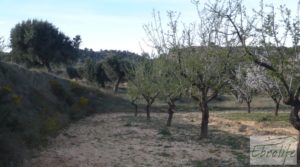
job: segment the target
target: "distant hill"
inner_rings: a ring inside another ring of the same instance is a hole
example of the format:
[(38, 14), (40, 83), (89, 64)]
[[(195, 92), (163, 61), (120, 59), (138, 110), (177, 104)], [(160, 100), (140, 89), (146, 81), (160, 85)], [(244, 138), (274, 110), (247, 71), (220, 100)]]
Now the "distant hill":
[(97, 60), (101, 60), (109, 56), (117, 55), (118, 56), (122, 56), (132, 60), (139, 59), (140, 57), (141, 56), (137, 54), (132, 52), (127, 51), (113, 50), (106, 50), (94, 51), (91, 49), (84, 48), (86, 49), (81, 49), (79, 52), (79, 61), (83, 62), (84, 60), (89, 59)]
[(98, 112), (112, 111), (126, 108), (131, 105), (125, 100), (89, 87), (82, 86), (76, 82), (62, 79), (48, 73), (28, 70), (17, 65), (0, 62), (0, 166), (10, 166), (9, 164), (17, 165), (22, 163), (21, 161), (24, 155), (28, 155), (27, 150), (46, 144), (48, 137), (56, 134), (61, 129), (65, 127), (71, 122), (92, 114)]

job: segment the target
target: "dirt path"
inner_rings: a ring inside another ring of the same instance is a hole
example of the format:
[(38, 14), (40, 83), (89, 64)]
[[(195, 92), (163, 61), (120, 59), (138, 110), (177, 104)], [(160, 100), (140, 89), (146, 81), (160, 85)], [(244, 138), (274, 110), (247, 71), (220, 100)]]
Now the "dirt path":
[[(151, 166), (155, 167), (186, 166), (192, 166), (204, 160), (210, 160), (210, 163), (228, 164), (225, 166), (240, 166), (241, 150), (246, 148), (239, 146), (233, 150), (230, 141), (227, 144), (224, 139), (229, 138), (239, 141), (240, 135), (249, 135), (255, 132), (250, 122), (243, 124), (245, 130), (241, 130), (241, 123), (222, 119), (215, 117), (211, 118), (211, 126), (217, 129), (211, 131), (213, 138), (206, 140), (199, 140), (199, 113), (188, 113), (176, 114), (173, 126), (168, 132), (163, 128), (167, 115), (163, 113), (152, 114), (152, 122), (145, 123), (144, 115), (135, 118), (128, 114), (112, 113), (114, 114), (100, 114), (89, 117), (78, 122), (72, 125), (51, 141), (50, 145), (44, 150), (40, 152), (26, 164), (29, 166), (43, 167), (47, 166), (64, 167), (116, 167)], [(249, 144), (240, 142), (246, 147)], [(218, 127), (225, 131), (218, 131)]]
[[(189, 132), (184, 125), (179, 123), (185, 123), (184, 120), (179, 120), (179, 115), (176, 116), (174, 121), (178, 122), (173, 129), (169, 129), (173, 135), (159, 134), (164, 123), (157, 118), (165, 118), (166, 114), (154, 114), (152, 120), (149, 124), (144, 123), (144, 117), (140, 117), (136, 119), (126, 114), (100, 114), (82, 120), (77, 123), (72, 125), (58, 136), (52, 140), (48, 148), (41, 152), (27, 164), (31, 166), (43, 167), (47, 166), (66, 167), (88, 167), (101, 166), (105, 167), (114, 166), (156, 166), (192, 166), (194, 162), (204, 160), (209, 158), (218, 159), (226, 161), (230, 160), (233, 164), (237, 163), (234, 156), (227, 147), (217, 147), (206, 142), (201, 143), (193, 139), (198, 137), (193, 131)], [(177, 133), (174, 131), (179, 128), (183, 129)], [(199, 131), (195, 126), (195, 130)]]

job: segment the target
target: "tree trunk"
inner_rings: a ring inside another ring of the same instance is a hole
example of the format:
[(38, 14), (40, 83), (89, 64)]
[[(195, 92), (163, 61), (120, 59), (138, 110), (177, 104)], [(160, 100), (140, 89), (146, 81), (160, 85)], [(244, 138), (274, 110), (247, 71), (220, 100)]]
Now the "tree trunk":
[[(298, 104), (295, 104), (293, 109), (290, 113), (290, 122), (294, 128), (298, 130), (298, 133), (299, 131), (300, 132), (300, 124), (300, 119), (298, 114), (300, 109), (300, 102), (295, 102)], [(299, 164), (300, 161), (300, 142), (298, 141), (297, 150), (297, 160)], [(299, 141), (300, 138), (299, 138), (298, 139)], [(299, 136), (300, 137), (300, 133)]]
[(278, 113), (280, 102), (276, 101), (275, 104), (276, 102), (275, 112), (275, 116), (278, 116)]
[(300, 119), (298, 115), (300, 109), (300, 105), (298, 105), (294, 106), (294, 107), (290, 114), (290, 122), (293, 126), (293, 127), (299, 131), (300, 131)]
[(115, 84), (114, 87), (114, 93), (118, 93), (119, 85), (121, 81), (122, 77), (118, 77), (118, 79)]
[(135, 110), (134, 115), (136, 118), (138, 114), (138, 104), (137, 106), (136, 102), (138, 99), (138, 97), (133, 98), (135, 99), (131, 99), (131, 103), (134, 107)]
[(147, 120), (150, 120), (150, 106), (151, 105), (147, 104), (146, 109), (147, 116)]
[(248, 113), (251, 113), (251, 101), (247, 101), (247, 109)]
[(134, 113), (135, 117), (137, 117), (138, 113), (138, 108), (137, 103), (136, 105), (133, 101), (132, 104), (134, 106), (135, 110), (135, 115)]
[(299, 132), (298, 137), (297, 151), (297, 164), (299, 164), (300, 162), (300, 140), (299, 142), (300, 138), (300, 134), (298, 129), (298, 134)]
[(170, 127), (171, 125), (174, 112), (175, 104), (172, 102), (167, 103), (169, 104), (168, 113), (169, 114), (167, 122), (167, 126)]
[(202, 107), (200, 104), (202, 115), (201, 129), (201, 133), (200, 137), (203, 138), (207, 138), (208, 136), (208, 130), (209, 116), (209, 112), (207, 103), (204, 103)]

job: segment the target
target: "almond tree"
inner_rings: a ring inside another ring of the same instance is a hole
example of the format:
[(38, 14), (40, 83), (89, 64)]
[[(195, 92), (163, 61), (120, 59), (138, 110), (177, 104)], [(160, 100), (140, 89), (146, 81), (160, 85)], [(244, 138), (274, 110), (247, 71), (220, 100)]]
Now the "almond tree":
[(134, 114), (135, 118), (138, 114), (138, 105), (137, 103), (140, 98), (140, 94), (137, 86), (130, 80), (129, 79), (127, 93), (128, 93), (130, 100), (130, 102), (133, 106), (135, 110)]
[(272, 77), (268, 75), (267, 76), (266, 70), (262, 69), (261, 67), (255, 66), (248, 73), (248, 81), (249, 85), (255, 89), (260, 90), (258, 91), (264, 92), (272, 99), (275, 104), (275, 108), (274, 112), (275, 116), (278, 116), (278, 112), (280, 103), (282, 99), (282, 95), (281, 91), (282, 87), (278, 79)]
[(237, 69), (237, 70), (234, 71), (234, 76), (230, 81), (230, 85), (232, 93), (236, 96), (237, 100), (242, 103), (244, 100), (247, 104), (247, 109), (248, 113), (251, 113), (251, 104), (253, 97), (256, 93), (257, 91), (256, 87), (253, 86), (251, 82), (253, 80), (249, 80), (249, 72), (250, 68), (245, 67), (241, 67), (241, 65), (239, 65)]
[(190, 84), (190, 89), (191, 97), (198, 102), (199, 108), (202, 113), (201, 130), (201, 138), (208, 137), (208, 131), (209, 111), (208, 104), (213, 100), (220, 94), (223, 93), (224, 87), (228, 86), (229, 80), (229, 69), (231, 68), (228, 60), (230, 60), (231, 53), (216, 46), (207, 46), (207, 47), (194, 51), (190, 54), (184, 56), (183, 63), (183, 70), (182, 74)]
[[(300, 102), (299, 98), (300, 92), (300, 77), (299, 54), (300, 26), (299, 7), (296, 15), (292, 20), (291, 10), (282, 4), (277, 11), (273, 5), (266, 5), (261, 1), (259, 10), (254, 10), (254, 14), (248, 15), (245, 8), (240, 0), (228, 0), (221, 4), (219, 0), (212, 4), (207, 4), (213, 14), (217, 15), (224, 20), (223, 24), (231, 25), (231, 32), (226, 35), (229, 36), (236, 36), (239, 42), (239, 45), (243, 48), (246, 58), (250, 60), (257, 65), (267, 70), (270, 75), (278, 80), (282, 84), (283, 88), (284, 104), (293, 107), (289, 118), (290, 122), (294, 128), (300, 131), (300, 119), (298, 114), (300, 109)], [(300, 161), (300, 142), (299, 142), (297, 151), (298, 159)], [(288, 47), (290, 41), (292, 47)]]
[(160, 77), (159, 73), (158, 72), (158, 68), (156, 68), (154, 61), (149, 59), (144, 59), (137, 64), (134, 69), (131, 73), (132, 73), (131, 79), (129, 81), (129, 85), (130, 89), (129, 93), (132, 93), (133, 100), (136, 97), (140, 96), (144, 99), (146, 103), (146, 107), (147, 119), (150, 120), (150, 109), (152, 105), (158, 97), (160, 93), (159, 87)]
[(175, 61), (174, 59), (171, 59), (167, 57), (161, 57), (155, 60), (158, 65), (157, 67), (158, 69), (159, 67), (162, 78), (159, 83), (160, 83), (159, 87), (160, 91), (160, 98), (161, 98), (167, 102), (168, 106), (168, 115), (167, 126), (171, 126), (173, 115), (175, 111), (176, 107), (176, 102), (181, 99), (181, 97), (185, 94), (187, 86), (185, 81), (180, 74), (178, 69), (178, 65)]
[[(197, 29), (195, 23), (184, 25), (180, 28), (178, 25), (178, 21), (180, 14), (175, 12), (168, 12), (169, 21), (167, 25), (167, 31), (165, 31), (165, 27), (162, 25), (159, 13), (154, 13), (154, 22), (144, 26), (147, 35), (151, 45), (157, 52), (158, 56), (164, 56), (168, 57), (176, 62), (178, 66), (178, 72), (188, 84), (187, 89), (189, 89), (191, 97), (197, 101), (199, 105), (199, 109), (202, 113), (201, 132), (201, 138), (208, 137), (208, 129), (209, 111), (208, 104), (220, 94), (222, 90), (228, 83), (228, 78), (229, 70), (233, 61), (229, 61), (231, 56), (233, 55), (232, 50), (225, 46), (231, 45), (231, 41), (218, 30), (225, 29), (218, 18), (204, 11), (198, 10), (200, 22)], [(196, 39), (201, 42), (196, 43)]]

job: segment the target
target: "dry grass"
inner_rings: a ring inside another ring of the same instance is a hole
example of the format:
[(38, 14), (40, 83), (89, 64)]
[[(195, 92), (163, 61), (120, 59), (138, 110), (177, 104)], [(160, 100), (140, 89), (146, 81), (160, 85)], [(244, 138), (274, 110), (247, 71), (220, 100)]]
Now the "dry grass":
[(165, 125), (167, 118), (166, 113), (153, 113), (151, 121), (147, 121), (143, 114), (134, 118), (132, 113), (112, 113), (98, 114), (80, 121), (72, 125), (53, 140), (48, 148), (39, 153), (26, 164), (29, 166), (48, 166), (67, 167), (118, 166), (163, 166), (167, 167), (172, 166), (216, 166), (220, 165), (231, 166), (248, 166), (248, 150), (249, 145), (248, 136), (255, 134), (279, 134), (292, 135), (296, 133), (292, 128), (275, 128), (271, 126), (266, 126), (262, 123), (250, 120), (246, 121), (229, 120), (222, 117), (220, 113), (215, 113), (211, 115), (209, 130), (209, 138), (200, 140), (199, 137), (200, 128), (199, 126), (201, 118), (200, 114), (196, 112), (176, 113), (173, 126), (167, 129)]
[[(199, 126), (190, 123), (183, 119), (186, 115), (176, 114), (173, 127), (169, 128), (166, 133), (165, 125), (166, 115), (161, 113), (153, 114), (152, 120), (148, 123), (143, 116), (135, 117), (128, 113), (109, 113), (105, 114), (99, 114), (95, 116), (84, 119), (73, 125), (54, 139), (48, 148), (38, 154), (28, 164), (28, 166), (60, 166), (69, 167), (112, 166), (194, 166), (210, 158), (216, 163), (224, 163), (230, 166), (238, 166), (244, 163), (238, 160), (238, 152), (244, 153), (242, 147), (247, 146), (247, 141), (240, 136), (221, 131), (214, 127), (211, 131), (211, 138), (203, 140), (198, 139)], [(233, 146), (229, 143), (224, 143), (220, 142), (225, 138), (241, 140), (240, 145)]]
[[(249, 166), (249, 136), (254, 135), (296, 135), (298, 132), (291, 127), (288, 122), (288, 118), (287, 107), (282, 107), (277, 118), (272, 112), (272, 101), (265, 97), (258, 97), (253, 103), (253, 113), (248, 114), (244, 105), (237, 103), (230, 97), (225, 97), (224, 99), (213, 103), (210, 107), (212, 109), (209, 126), (209, 138), (200, 140), (199, 136), (200, 130), (201, 114), (194, 111), (198, 108), (195, 103), (188, 103), (184, 102), (179, 104), (178, 112), (175, 113), (172, 127), (166, 129), (167, 114), (159, 111), (166, 111), (166, 106), (161, 102), (156, 103), (153, 110), (158, 112), (153, 112), (151, 121), (147, 121), (144, 114), (134, 117), (129, 106), (119, 105), (117, 101), (108, 101), (103, 103), (103, 109), (107, 108), (114, 109), (109, 112), (92, 116), (82, 120), (72, 125), (53, 140), (48, 148), (36, 154), (34, 158), (30, 159), (27, 163), (28, 166), (87, 167), (98, 166), (117, 167), (134, 166), (161, 166), (165, 167), (174, 166), (188, 166), (192, 167), (211, 166)], [(123, 93), (119, 97), (126, 98)]]

